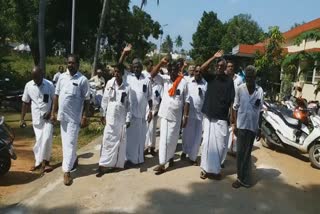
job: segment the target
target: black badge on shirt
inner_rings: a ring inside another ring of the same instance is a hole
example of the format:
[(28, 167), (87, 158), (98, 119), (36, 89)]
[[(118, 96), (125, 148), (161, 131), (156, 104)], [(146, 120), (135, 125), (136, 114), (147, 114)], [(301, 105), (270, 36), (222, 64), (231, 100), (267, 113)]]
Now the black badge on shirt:
[(255, 103), (255, 106), (258, 107), (260, 106), (261, 102), (260, 98), (259, 100), (258, 98)]
[(127, 93), (126, 92), (122, 92), (121, 97), (121, 103), (124, 103), (125, 98), (127, 95)]
[(159, 97), (160, 95), (160, 94), (157, 89), (155, 92), (156, 97)]
[(199, 96), (202, 96), (203, 94), (202, 89), (200, 88), (198, 88), (199, 92)]
[(177, 89), (176, 91), (176, 95), (180, 95), (181, 94), (180, 89)]
[(43, 98), (43, 102), (46, 103), (48, 103), (49, 99), (49, 95), (48, 94), (44, 94)]
[(145, 93), (147, 90), (147, 85), (145, 83), (143, 86), (143, 92)]
[(74, 86), (78, 86), (78, 84), (74, 82), (73, 83)]

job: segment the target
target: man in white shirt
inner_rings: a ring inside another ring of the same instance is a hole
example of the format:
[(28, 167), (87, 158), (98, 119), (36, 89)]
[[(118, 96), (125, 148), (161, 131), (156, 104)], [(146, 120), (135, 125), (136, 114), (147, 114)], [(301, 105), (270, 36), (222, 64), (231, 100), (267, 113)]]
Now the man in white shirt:
[(58, 71), (53, 77), (53, 80), (52, 81), (54, 86), (56, 86), (57, 83), (60, 75), (64, 72), (64, 67), (63, 66), (59, 66)]
[(236, 90), (234, 105), (234, 114), (235, 118), (232, 120), (237, 122), (233, 124), (233, 129), (237, 136), (237, 180), (231, 185), (235, 188), (238, 188), (242, 186), (246, 187), (250, 187), (251, 163), (251, 154), (253, 145), (255, 138), (260, 141), (261, 133), (261, 112), (263, 104), (263, 92), (262, 88), (255, 84), (256, 74), (256, 70), (254, 66), (250, 65), (246, 67), (245, 72), (246, 83), (239, 86)]
[(132, 112), (131, 126), (127, 129), (127, 161), (128, 159), (127, 167), (143, 163), (144, 161), (144, 148), (146, 137), (147, 130), (146, 117), (146, 110), (148, 105), (150, 110), (149, 110), (147, 118), (147, 122), (150, 123), (152, 116), (152, 87), (150, 79), (146, 75), (142, 73), (142, 63), (140, 59), (134, 59), (132, 63), (133, 70), (133, 74), (127, 74), (126, 80), (131, 90), (131, 95), (130, 99)]
[(102, 101), (101, 105), (102, 111), (102, 117), (101, 119), (102, 123), (106, 125), (104, 131), (99, 163), (99, 174), (98, 172), (97, 177), (101, 176), (109, 170), (116, 168), (124, 168), (126, 157), (126, 146), (127, 142), (126, 134), (126, 130), (130, 125), (131, 116), (130, 95), (131, 94), (129, 85), (123, 81), (122, 76), (124, 72), (124, 68), (123, 65), (115, 65), (114, 68), (114, 78), (108, 81), (106, 87)]
[(96, 89), (95, 100), (95, 104), (100, 107), (103, 94), (105, 85), (105, 80), (101, 73), (103, 73), (101, 69), (97, 69), (96, 74), (96, 75), (92, 77), (89, 81), (90, 82), (94, 83), (95, 91)]
[(72, 184), (73, 181), (70, 172), (77, 167), (78, 161), (76, 153), (78, 140), (79, 128), (87, 126), (87, 119), (90, 95), (88, 79), (79, 72), (79, 58), (75, 55), (72, 54), (67, 57), (68, 70), (60, 76), (56, 87), (53, 108), (51, 115), (51, 120), (56, 121), (56, 112), (58, 108), (58, 114), (57, 118), (60, 122), (62, 144), (63, 150), (63, 159), (62, 168), (64, 172), (64, 184), (68, 186)]
[(182, 139), (182, 145), (183, 151), (181, 155), (181, 159), (185, 159), (187, 154), (192, 164), (196, 164), (197, 157), (201, 143), (202, 134), (203, 128), (202, 123), (203, 125), (203, 115), (201, 111), (204, 102), (204, 98), (207, 90), (207, 83), (202, 77), (200, 69), (201, 66), (197, 66), (193, 72), (194, 74), (188, 83), (188, 87), (189, 99), (188, 101), (190, 105), (189, 118), (188, 122), (186, 126), (183, 130)]
[[(153, 116), (151, 121), (150, 122), (147, 126), (146, 144), (145, 142), (146, 149), (144, 152), (145, 155), (150, 154), (155, 157), (157, 154), (155, 150), (156, 142), (156, 133), (158, 118), (158, 113), (160, 105), (162, 93), (163, 93), (163, 81), (160, 75), (158, 74), (153, 78), (152, 79), (150, 73), (152, 70), (153, 66), (153, 62), (152, 60), (148, 60), (145, 64), (146, 68), (143, 72), (145, 75), (149, 77), (152, 85), (152, 102), (153, 106), (151, 111), (152, 111)], [(147, 112), (149, 112), (149, 107), (147, 107)]]
[(52, 167), (49, 164), (51, 153), (52, 143), (53, 125), (50, 120), (50, 115), (54, 93), (54, 88), (53, 84), (49, 81), (43, 78), (43, 73), (41, 69), (37, 66), (32, 69), (32, 80), (26, 84), (22, 98), (23, 103), (22, 104), (21, 120), (20, 124), (21, 128), (26, 126), (25, 120), (24, 120), (27, 109), (27, 104), (31, 103), (32, 123), (36, 139), (36, 142), (33, 148), (34, 153), (35, 157), (35, 165), (31, 169), (31, 171), (41, 168), (41, 173), (52, 171)]
[[(158, 176), (166, 171), (165, 164), (169, 162), (169, 167), (172, 167), (174, 163), (174, 155), (176, 148), (179, 136), (179, 131), (181, 126), (182, 116), (183, 115), (182, 127), (185, 127), (187, 124), (189, 113), (188, 93), (187, 82), (179, 72), (181, 72), (180, 68), (178, 63), (174, 62), (174, 63), (168, 65), (169, 75), (162, 75), (163, 81), (163, 92), (162, 101), (160, 105), (159, 114), (160, 119), (161, 118), (160, 136), (159, 149), (159, 164), (154, 170)], [(156, 65), (151, 73), (151, 77), (155, 77), (158, 73), (161, 66), (167, 64), (167, 59), (163, 58), (157, 66)]]

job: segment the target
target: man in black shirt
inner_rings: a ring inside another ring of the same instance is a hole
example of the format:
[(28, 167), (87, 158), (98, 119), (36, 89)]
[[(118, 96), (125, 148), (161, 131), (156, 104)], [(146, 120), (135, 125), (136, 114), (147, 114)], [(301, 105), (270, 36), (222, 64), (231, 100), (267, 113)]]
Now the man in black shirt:
[[(202, 110), (204, 117), (204, 131), (203, 136), (201, 164), (200, 166), (202, 170), (200, 177), (203, 179), (207, 178), (210, 173), (214, 179), (221, 179), (221, 161), (223, 157), (223, 152), (227, 146), (228, 122), (227, 124), (229, 112), (233, 104), (235, 93), (233, 80), (225, 74), (226, 64), (225, 59), (221, 58), (223, 55), (223, 51), (218, 51), (200, 67), (204, 78), (208, 83), (207, 90)], [(208, 68), (211, 62), (217, 59), (216, 70), (215, 74), (208, 73)]]

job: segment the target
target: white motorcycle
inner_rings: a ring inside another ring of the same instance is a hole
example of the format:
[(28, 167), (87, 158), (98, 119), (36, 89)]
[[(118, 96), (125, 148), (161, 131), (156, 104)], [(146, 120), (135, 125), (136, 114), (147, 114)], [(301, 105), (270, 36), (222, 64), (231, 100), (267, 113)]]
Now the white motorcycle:
[(280, 146), (284, 148), (292, 148), (302, 154), (308, 156), (313, 166), (320, 169), (320, 117), (314, 113), (310, 114), (309, 118), (311, 123), (305, 124), (298, 120), (292, 117), (292, 111), (284, 108), (279, 107), (271, 103), (265, 102), (264, 105), (264, 109), (262, 121), (262, 136), (264, 137), (264, 141), (262, 141), (263, 146), (270, 148), (275, 146)]

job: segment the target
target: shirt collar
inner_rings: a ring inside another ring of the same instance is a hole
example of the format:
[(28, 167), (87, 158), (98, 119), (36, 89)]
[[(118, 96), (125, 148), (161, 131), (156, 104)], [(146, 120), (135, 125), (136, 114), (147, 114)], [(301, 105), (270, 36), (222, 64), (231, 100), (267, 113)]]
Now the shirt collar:
[(191, 82), (194, 82), (198, 84), (204, 84), (204, 81), (202, 77), (198, 83), (195, 79), (195, 77), (192, 77), (191, 80)]

